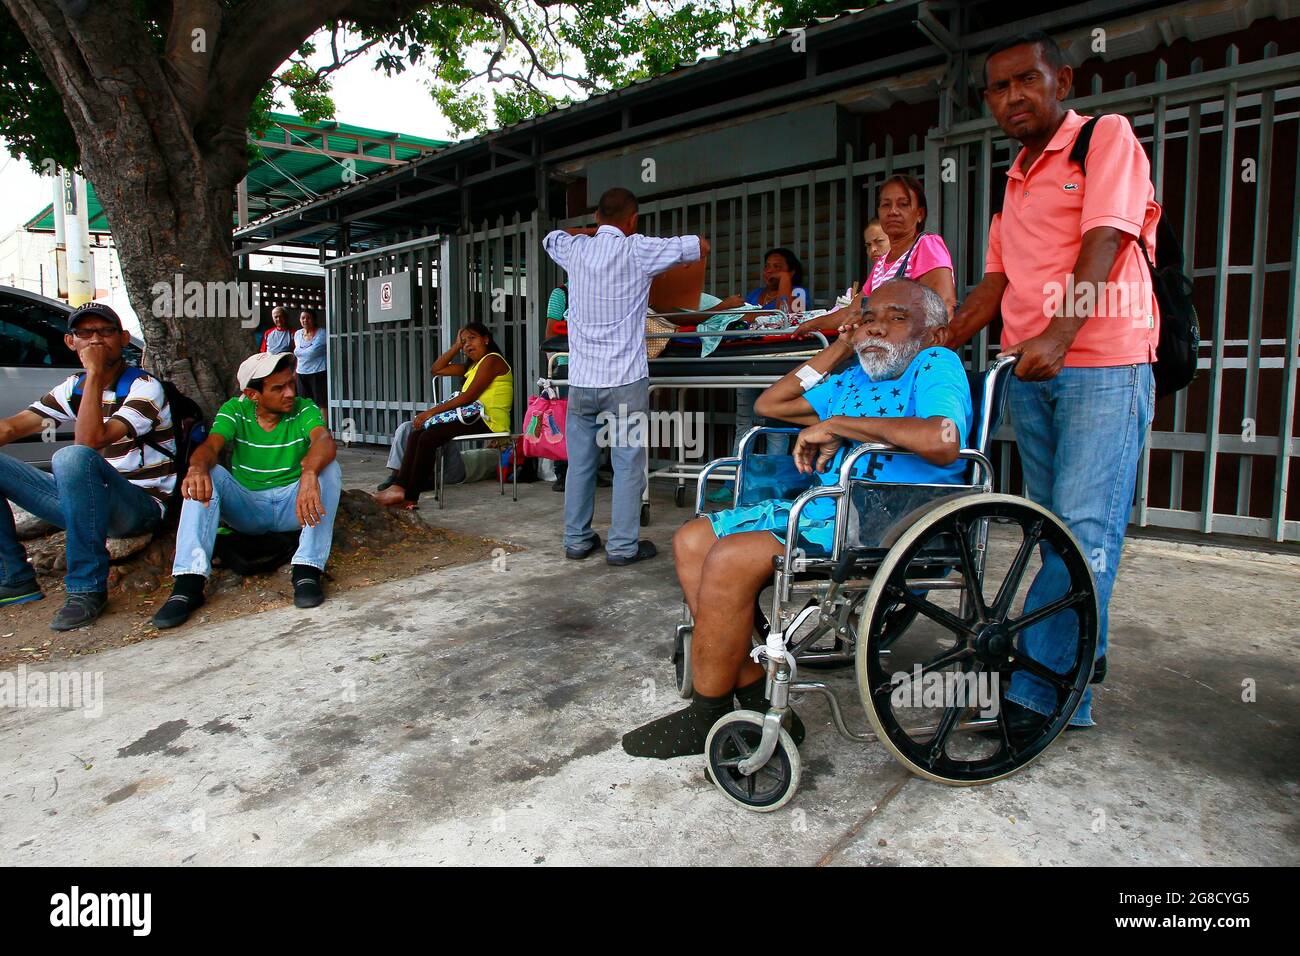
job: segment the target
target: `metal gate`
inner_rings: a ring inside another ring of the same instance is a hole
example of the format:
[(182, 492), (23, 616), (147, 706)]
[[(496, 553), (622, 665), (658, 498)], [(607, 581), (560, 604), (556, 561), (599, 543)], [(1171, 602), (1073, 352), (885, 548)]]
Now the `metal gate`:
[[(450, 335), (443, 318), (446, 310), (443, 261), (448, 241), (435, 235), (327, 261), (327, 303), (329, 419), (333, 434), (348, 440), (388, 445), (396, 426), (437, 401), (429, 369), (437, 357), (450, 345)], [(372, 322), (367, 310), (367, 279), (394, 274), (409, 272), (412, 280), (411, 319), (394, 322)]]
[(495, 224), (483, 223), (477, 230), (456, 238), (455, 283), (455, 315), (449, 325), (449, 336), (469, 321), (478, 321), (487, 326), (513, 370), (515, 393), (512, 427), (519, 428), (531, 386), (538, 376), (542, 324), (540, 307), (542, 260), (549, 263), (549, 259), (541, 249), (537, 212), (523, 221), (517, 213), (510, 222), (500, 217)]
[[(1300, 541), (1300, 513), (1287, 502), (1300, 493), (1300, 480), (1291, 460), (1300, 452), (1296, 421), (1300, 236), (1300, 54), (1279, 55), (1271, 44), (1262, 60), (1239, 64), (1236, 47), (1228, 46), (1226, 66), (1210, 70), (1194, 59), (1186, 76), (1170, 77), (1164, 61), (1156, 62), (1156, 82), (1104, 91), (1099, 80), (1067, 104), (1081, 113), (1125, 113), (1151, 156), (1157, 198), (1181, 235), (1202, 326), (1201, 373), (1191, 388), (1160, 404), (1141, 465), (1132, 521), (1140, 525)], [(759, 284), (762, 252), (772, 246), (787, 246), (803, 260), (812, 303), (823, 307), (861, 274), (863, 213), (873, 208), (880, 182), (897, 171), (917, 174), (927, 187), (928, 230), (941, 232), (953, 257), (959, 300), (982, 278), (992, 189), (1001, 187), (1016, 150), (988, 116), (933, 131), (922, 145), (912, 140), (897, 154), (889, 137), (869, 146), (865, 157), (817, 170), (641, 203), (641, 231), (651, 235), (703, 234), (713, 247), (706, 288), (718, 295), (747, 292)], [(998, 487), (1017, 491), (1020, 482), (1008, 427), (1003, 425)], [(995, 326), (963, 351), (974, 367), (983, 368), (998, 350)], [(566, 219), (561, 225), (588, 225), (588, 216)]]
[[(1190, 388), (1159, 404), (1139, 471), (1134, 523), (1209, 533), (1218, 532), (1283, 540), (1300, 540), (1300, 524), (1287, 500), (1298, 484), (1292, 461), (1300, 447), (1295, 435), (1300, 229), (1300, 160), (1297, 149), (1300, 108), (1300, 53), (1280, 57), (1270, 43), (1262, 60), (1239, 64), (1236, 46), (1228, 46), (1224, 67), (1205, 71), (1202, 60), (1192, 60), (1188, 74), (1169, 78), (1166, 62), (1156, 61), (1156, 82), (1105, 91), (1096, 77), (1088, 94), (1067, 102), (1079, 113), (1124, 113), (1151, 157), (1156, 198), (1181, 237), (1201, 324), (1202, 338), (1198, 379)], [(989, 217), (989, 183), (998, 182), (1014, 156), (991, 117), (956, 124), (927, 142), (926, 189), (941, 210), (943, 233), (957, 265), (959, 298), (981, 276)], [(986, 329), (974, 354), (981, 367), (997, 349)], [(1010, 472), (1010, 451), (1003, 451), (1003, 477)], [(957, 174), (945, 181), (944, 166)]]

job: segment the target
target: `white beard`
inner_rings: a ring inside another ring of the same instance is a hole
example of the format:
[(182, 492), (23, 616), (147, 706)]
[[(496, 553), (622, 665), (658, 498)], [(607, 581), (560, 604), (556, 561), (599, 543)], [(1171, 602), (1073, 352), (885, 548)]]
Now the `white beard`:
[(863, 348), (877, 348), (883, 351), (876, 353), (855, 349), (858, 359), (863, 370), (872, 381), (892, 380), (901, 376), (913, 359), (921, 351), (922, 343), (918, 340), (913, 340), (902, 346), (883, 341), (863, 342)]

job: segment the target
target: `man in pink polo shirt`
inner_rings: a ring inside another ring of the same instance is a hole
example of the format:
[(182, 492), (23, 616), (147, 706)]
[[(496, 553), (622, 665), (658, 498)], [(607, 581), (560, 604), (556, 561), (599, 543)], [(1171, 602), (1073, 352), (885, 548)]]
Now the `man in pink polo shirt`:
[[(1002, 212), (991, 221), (984, 277), (954, 317), (950, 339), (956, 348), (1002, 313), (1002, 354), (1020, 356), (1008, 397), (1028, 495), (1066, 521), (1093, 567), (1100, 613), (1097, 679), (1104, 672), (1109, 604), (1133, 497), (1138, 459), (1154, 409), (1153, 375), (1159, 320), (1150, 278), (1136, 239), (1142, 236), (1153, 258), (1159, 209), (1153, 199), (1149, 160), (1124, 116), (1104, 116), (1096, 122), (1084, 170), (1068, 156), (1086, 118), (1064, 107), (1073, 73), (1052, 38), (1038, 32), (1000, 42), (986, 60), (986, 101), (1003, 132), (1023, 145), (1009, 172)], [(1021, 651), (1060, 673), (1075, 660), (1078, 622), (1068, 609), (1025, 631)], [(1056, 692), (1039, 678), (1017, 670), (1003, 696), (1009, 722), (1024, 732), (1031, 732), (1056, 705)], [(1041, 546), (1043, 565), (1027, 596), (1026, 612), (1064, 595), (1068, 578), (1060, 558), (1048, 545)], [(1071, 720), (1072, 726), (1093, 726), (1090, 691)]]

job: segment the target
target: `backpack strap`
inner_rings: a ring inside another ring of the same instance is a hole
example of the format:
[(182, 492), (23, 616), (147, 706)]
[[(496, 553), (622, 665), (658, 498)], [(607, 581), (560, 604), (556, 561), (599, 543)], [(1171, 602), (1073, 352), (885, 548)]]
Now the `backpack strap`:
[[(1100, 116), (1094, 116), (1085, 122), (1079, 131), (1069, 154), (1069, 159), (1078, 165), (1086, 178), (1086, 160), (1092, 136)], [(1137, 237), (1137, 243), (1148, 268), (1148, 274), (1154, 279), (1157, 272), (1144, 239), (1140, 233)]]
[[(142, 369), (132, 366), (125, 369), (119, 377), (114, 390), (118, 407), (124, 402), (134, 384), (139, 378), (147, 373)], [(163, 447), (149, 434), (135, 439), (137, 444), (147, 446), (175, 462), (177, 456)], [(84, 386), (87, 373), (83, 372), (78, 375), (72, 391), (74, 412), (79, 410), (80, 399), (84, 394)]]
[(1078, 132), (1068, 158), (1079, 166), (1086, 177), (1086, 161), (1091, 139), (1100, 116), (1094, 116), (1085, 122)]

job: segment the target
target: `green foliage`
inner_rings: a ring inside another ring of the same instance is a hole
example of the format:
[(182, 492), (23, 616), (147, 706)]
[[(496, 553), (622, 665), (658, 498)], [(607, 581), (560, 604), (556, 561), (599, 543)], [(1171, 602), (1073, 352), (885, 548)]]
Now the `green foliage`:
[[(285, 67), (268, 80), (249, 112), (249, 130), (262, 134), (270, 124), (270, 111), (288, 104), (309, 123), (334, 116), (330, 78), (333, 64), (320, 68), (320, 51), (335, 49), (329, 32), (339, 26), (337, 52), (343, 60), (362, 55), (391, 76), (416, 67), (427, 70), (431, 95), (457, 133), (467, 133), (515, 123), (565, 104), (668, 72), (699, 58), (740, 48), (753, 40), (843, 12), (847, 7), (820, 0), (589, 0), (543, 8), (531, 0), (501, 0), (501, 10), (512, 20), (512, 28), (471, 8), (429, 4), (399, 23), (384, 26), (322, 23), (323, 33), (303, 44)], [(23, 155), (39, 170), (45, 157), (75, 168), (78, 150), (58, 96), (8, 11), (0, 4), (0, 131), (13, 155)], [(134, 9), (157, 50), (162, 51), (170, 3), (165, 0), (133, 0)], [(249, 0), (222, 0), (229, 10), (245, 5)]]
[(0, 131), (12, 155), (25, 158), (37, 172), (50, 173), (46, 159), (52, 159), (57, 165), (75, 168), (78, 162), (79, 150), (59, 96), (46, 78), (42, 66), (5, 6), (0, 5)]

